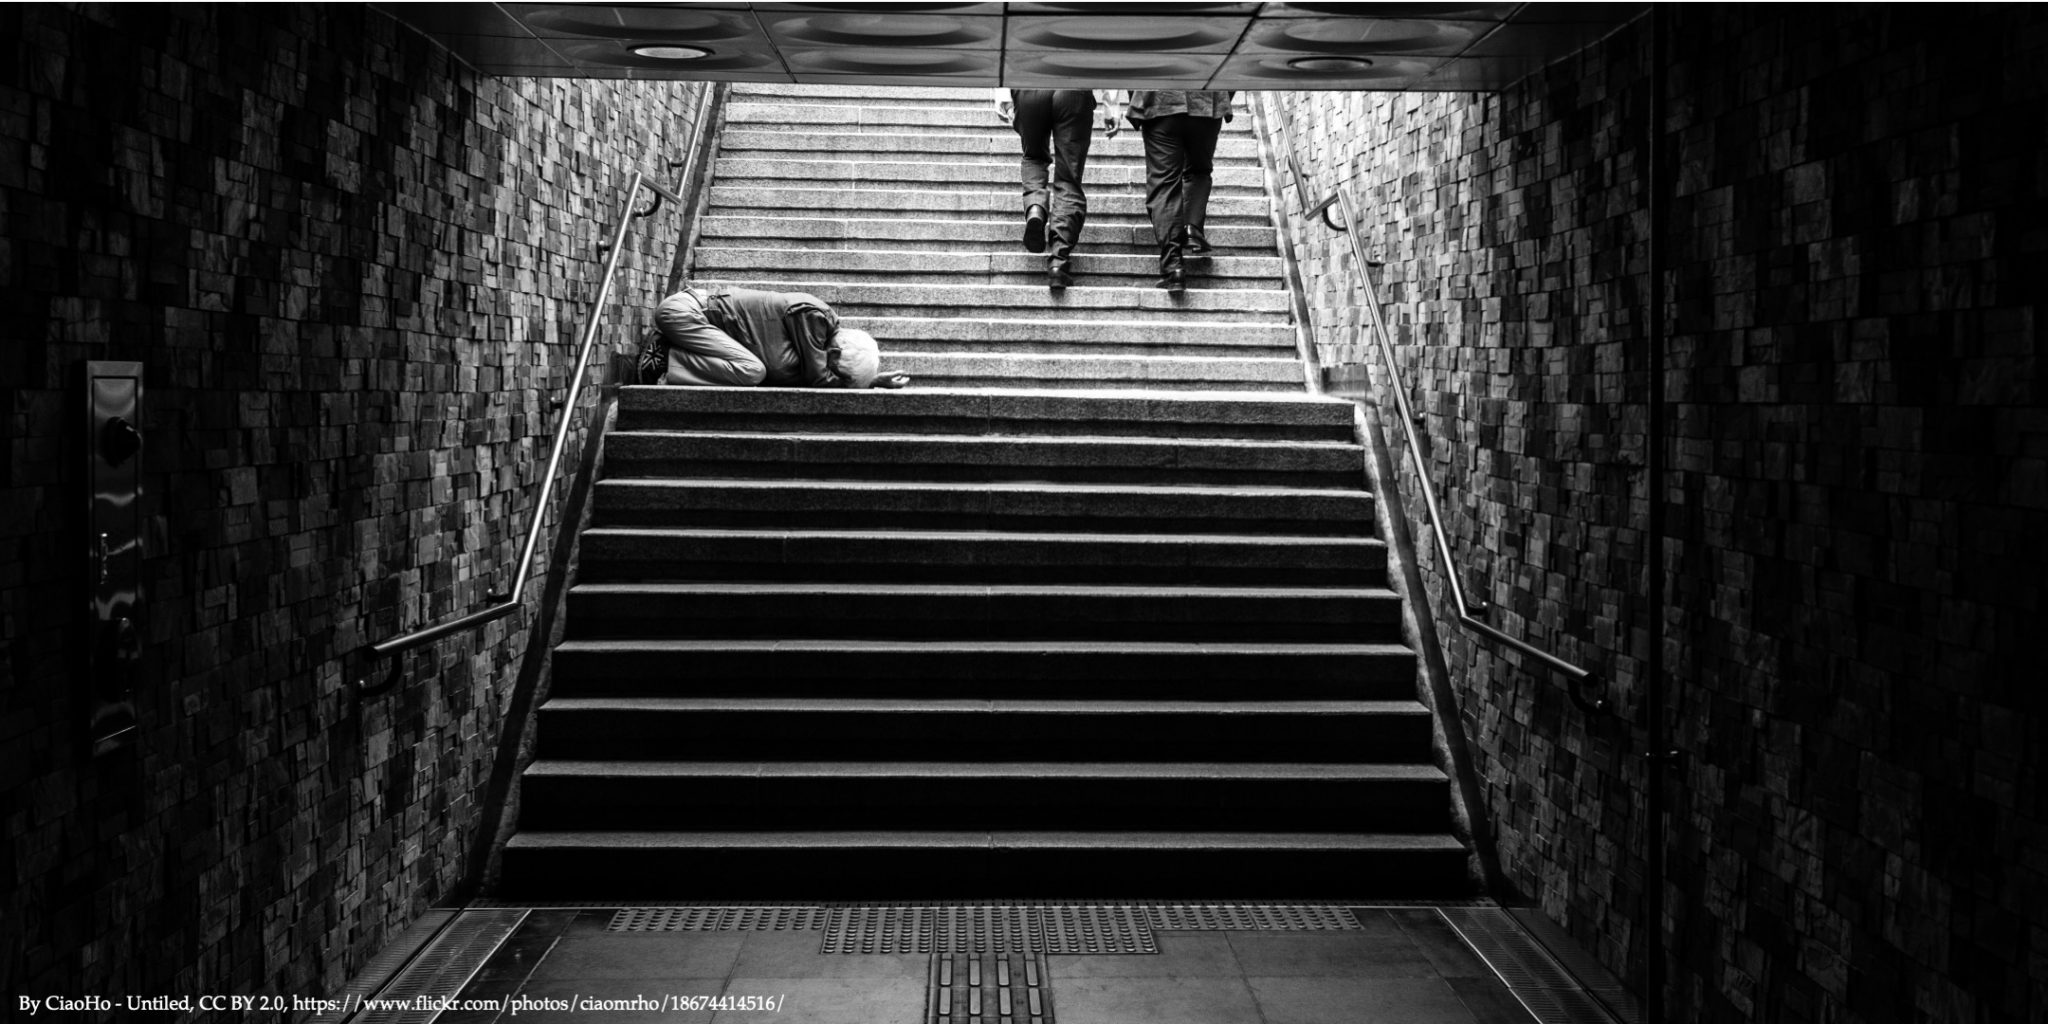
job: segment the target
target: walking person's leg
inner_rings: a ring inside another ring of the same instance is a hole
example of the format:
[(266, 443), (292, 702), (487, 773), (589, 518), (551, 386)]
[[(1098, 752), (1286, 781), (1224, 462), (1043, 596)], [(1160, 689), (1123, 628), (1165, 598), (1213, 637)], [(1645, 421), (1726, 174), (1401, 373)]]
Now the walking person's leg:
[(1184, 136), (1186, 122), (1191, 119), (1184, 113), (1142, 121), (1139, 126), (1144, 142), (1147, 181), (1146, 204), (1160, 254), (1160, 286), (1171, 292), (1184, 291), (1184, 273), (1182, 263), (1182, 243), (1185, 226), (1186, 185), (1185, 181), (1187, 157)]
[(1206, 237), (1206, 213), (1212, 188), (1214, 155), (1224, 122), (1219, 118), (1201, 118), (1189, 117), (1185, 139), (1187, 151), (1185, 217), (1187, 226), (1186, 255), (1206, 257), (1212, 252)]
[(1013, 126), (1020, 138), (1022, 153), (1020, 170), (1025, 218), (1024, 244), (1028, 252), (1044, 252), (1048, 212), (1051, 204), (1050, 170), (1053, 157), (1048, 145), (1055, 119), (1052, 90), (1011, 90), (1014, 113)]
[(1095, 97), (1090, 90), (1059, 90), (1052, 96), (1053, 120), (1052, 132), (1054, 159), (1048, 241), (1048, 283), (1055, 288), (1065, 287), (1070, 281), (1070, 258), (1086, 221), (1087, 203), (1083, 184), (1086, 162), (1092, 140)]

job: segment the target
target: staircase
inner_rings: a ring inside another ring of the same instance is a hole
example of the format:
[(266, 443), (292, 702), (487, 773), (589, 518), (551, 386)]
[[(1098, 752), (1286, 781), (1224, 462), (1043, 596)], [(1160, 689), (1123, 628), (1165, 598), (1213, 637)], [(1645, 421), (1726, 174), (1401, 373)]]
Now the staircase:
[(695, 281), (813, 292), (882, 340), (885, 366), (916, 378), (906, 392), (625, 388), (609, 435), (533, 760), (521, 780), (520, 830), (505, 849), (501, 895), (522, 898), (868, 899), (1469, 896), (1467, 851), (1451, 833), (1449, 779), (1432, 763), (1430, 715), (1416, 699), (1415, 655), (1404, 645), (1348, 404), (1305, 394), (1247, 115), (1223, 135), (1208, 236), (1219, 251), (1179, 301), (1157, 289), (1136, 133), (1096, 142), (1089, 161), (1090, 224), (1077, 253), (1078, 283), (1062, 294), (1045, 289), (1041, 259), (1020, 247), (1014, 134), (993, 119), (985, 91), (735, 86), (693, 272)]

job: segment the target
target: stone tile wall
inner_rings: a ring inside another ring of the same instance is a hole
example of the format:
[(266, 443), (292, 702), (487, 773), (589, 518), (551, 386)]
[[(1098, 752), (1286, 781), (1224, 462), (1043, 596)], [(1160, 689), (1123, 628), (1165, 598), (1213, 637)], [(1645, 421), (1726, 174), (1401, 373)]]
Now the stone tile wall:
[[(1283, 99), (1320, 189), (1342, 181), (1359, 200), (1364, 236), (1385, 258), (1380, 298), (1429, 438), (1428, 466), (1473, 589), (1498, 607), (1503, 627), (1609, 675), (1625, 726), (1587, 719), (1550, 675), (1451, 626), (1437, 559), (1421, 550), (1506, 876), (1618, 973), (1640, 979), (1644, 953), (1642, 672), (1662, 613), (1676, 747), (1666, 913), (1673, 1019), (1705, 1021), (2008, 1021), (2048, 1019), (2048, 805), (2040, 770), (2048, 749), (2048, 677), (2040, 651), (2048, 561), (2048, 395), (2039, 367), (2048, 265), (2048, 16), (2036, 5), (1663, 6), (1675, 44), (1667, 124), (1678, 162), (1670, 231), (1667, 599), (1646, 600), (1647, 122), (1653, 53), (1647, 19), (1499, 94), (1293, 94)], [(1299, 251), (1326, 364), (1357, 364), (1358, 297), (1340, 237), (1311, 226)], [(1427, 537), (1412, 485), (1405, 511)]]
[[(475, 606), (510, 580), (599, 266), (594, 244), (616, 219), (633, 168), (664, 172), (687, 138), (698, 85), (480, 77), (421, 35), (362, 5), (31, 5), (0, 7), (0, 286), (8, 339), (0, 349), (6, 454), (0, 501), (0, 992), (49, 994), (314, 993), (335, 988), (394, 932), (451, 890), (463, 871), (530, 611), (429, 649), (395, 694), (359, 701), (350, 693), (350, 651)], [(147, 619), (139, 690), (143, 728), (132, 756), (88, 757), (81, 730), (82, 552), (72, 532), (82, 501), (73, 376), (89, 359), (143, 360)], [(673, 219), (665, 213), (631, 245), (607, 336), (631, 347), (674, 262)]]

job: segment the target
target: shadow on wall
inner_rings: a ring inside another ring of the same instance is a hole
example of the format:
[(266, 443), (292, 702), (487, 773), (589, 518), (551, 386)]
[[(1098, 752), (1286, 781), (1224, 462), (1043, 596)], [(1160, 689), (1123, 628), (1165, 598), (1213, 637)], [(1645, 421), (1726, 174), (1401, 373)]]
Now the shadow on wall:
[[(1349, 182), (1371, 241), (1388, 255), (1380, 297), (1430, 438), (1431, 474), (1477, 594), (1499, 608), (1502, 627), (1610, 674), (1629, 729), (1585, 718), (1553, 679), (1446, 627), (1446, 648), (1507, 878), (1620, 974), (1643, 975), (1643, 660), (1663, 615), (1672, 733), (1684, 755), (1673, 775), (1666, 896), (1671, 1015), (1682, 1020), (2021, 1020), (2046, 1016), (2043, 866), (2028, 853), (2048, 825), (2037, 773), (2044, 743), (2043, 663), (2032, 638), (2048, 574), (2048, 425), (2040, 367), (2044, 107), (2045, 13), (2017, 6), (1770, 8), (1663, 7), (1674, 42), (1667, 134), (1679, 165), (1671, 212), (1668, 367), (1667, 596), (1646, 600), (1646, 172), (1651, 43), (1647, 19), (1497, 95), (1292, 94), (1285, 100), (1319, 183)], [(1317, 227), (1304, 234), (1300, 257), (1325, 364), (1358, 363), (1356, 295), (1341, 237)], [(1443, 567), (1424, 552), (1424, 573), (1441, 599)], [(1410, 523), (1427, 529), (1409, 486)]]
[[(350, 695), (347, 651), (483, 602), (512, 563), (546, 452), (603, 230), (618, 218), (621, 187), (636, 166), (660, 171), (697, 110), (697, 85), (482, 78), (412, 31), (363, 6), (19, 5), (0, 11), (0, 35), (15, 52), (0, 77), (11, 157), (0, 161), (6, 305), (24, 343), (0, 357), (0, 384), (11, 397), (11, 456), (0, 484), (0, 534), (15, 553), (0, 580), (0, 751), (5, 891), (0, 903), (0, 991), (67, 993), (329, 991), (461, 878), (529, 612), (432, 648), (393, 695), (359, 703)], [(60, 598), (83, 564), (71, 519), (83, 467), (70, 435), (78, 364), (103, 358), (144, 364), (140, 574), (149, 601), (135, 683), (142, 729), (128, 752), (89, 758), (80, 719), (82, 604)], [(675, 238), (638, 240), (619, 282), (623, 339), (662, 293)]]

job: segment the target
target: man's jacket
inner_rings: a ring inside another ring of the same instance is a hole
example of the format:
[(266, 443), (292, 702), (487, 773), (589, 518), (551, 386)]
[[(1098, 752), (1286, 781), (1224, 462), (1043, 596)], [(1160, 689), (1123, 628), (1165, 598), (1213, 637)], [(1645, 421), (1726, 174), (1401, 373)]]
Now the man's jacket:
[(774, 387), (843, 387), (846, 383), (837, 369), (839, 353), (835, 338), (840, 320), (827, 304), (806, 293), (783, 293), (734, 288), (710, 292), (692, 289), (703, 305), (708, 320), (761, 358), (766, 369), (763, 385)]

